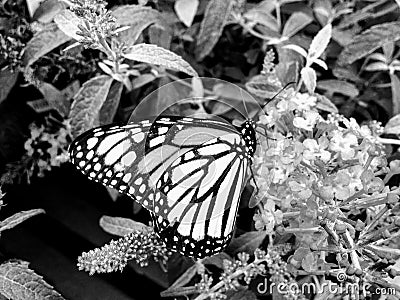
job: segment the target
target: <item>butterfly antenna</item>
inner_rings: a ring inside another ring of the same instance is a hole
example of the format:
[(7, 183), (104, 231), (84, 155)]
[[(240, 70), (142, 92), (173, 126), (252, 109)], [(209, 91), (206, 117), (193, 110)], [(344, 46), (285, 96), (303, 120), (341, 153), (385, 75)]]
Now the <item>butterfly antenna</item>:
[(272, 98), (268, 100), (266, 104), (259, 110), (259, 112), (263, 111), (267, 105), (283, 92), (288, 86), (297, 83), (293, 81), (288, 83), (275, 94)]

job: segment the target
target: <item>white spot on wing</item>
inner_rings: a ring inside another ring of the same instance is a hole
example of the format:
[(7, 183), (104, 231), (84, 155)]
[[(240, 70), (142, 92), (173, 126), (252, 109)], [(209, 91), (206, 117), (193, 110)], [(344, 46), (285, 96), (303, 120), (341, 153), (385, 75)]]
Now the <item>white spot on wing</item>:
[(97, 143), (98, 142), (98, 138), (94, 137), (93, 137), (87, 140), (87, 149), (89, 150), (93, 148)]
[(112, 150), (108, 152), (104, 159), (105, 164), (110, 165), (114, 164), (123, 154), (131, 145), (131, 142), (128, 140), (124, 140), (123, 142), (118, 144), (112, 148)]
[(135, 161), (136, 157), (136, 153), (133, 151), (131, 151), (129, 152), (122, 157), (122, 164), (126, 166), (129, 166)]
[(114, 145), (126, 137), (126, 133), (125, 132), (121, 132), (105, 137), (100, 143), (98, 149), (97, 147), (97, 152), (100, 156), (101, 155), (105, 153), (110, 149), (111, 149), (113, 145)]
[(144, 139), (145, 135), (142, 131), (141, 133), (138, 133), (132, 136), (133, 140), (137, 143), (141, 142)]

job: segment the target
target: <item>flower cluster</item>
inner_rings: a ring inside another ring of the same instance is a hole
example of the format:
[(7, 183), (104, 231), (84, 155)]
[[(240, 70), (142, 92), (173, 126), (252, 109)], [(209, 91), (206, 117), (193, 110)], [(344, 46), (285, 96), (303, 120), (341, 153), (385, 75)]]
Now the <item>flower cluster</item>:
[(64, 122), (62, 128), (61, 126), (57, 132), (48, 132), (48, 129), (44, 126), (38, 126), (34, 123), (30, 125), (31, 137), (25, 142), (24, 147), (26, 151), (26, 155), (30, 157), (34, 160), (34, 164), (30, 167), (33, 169), (37, 167), (38, 176), (43, 177), (46, 171), (50, 171), (52, 167), (57, 167), (68, 161), (68, 154), (67, 149), (71, 138), (68, 124)]
[(223, 265), (223, 270), (219, 282), (213, 285), (213, 278), (204, 272), (201, 275), (202, 278), (200, 282), (195, 285), (200, 296), (195, 300), (208, 299), (215, 300), (226, 299), (226, 292), (245, 287), (250, 284), (251, 280), (257, 276), (266, 273), (265, 265), (263, 264), (268, 260), (268, 255), (264, 250), (256, 249), (254, 253), (255, 259), (250, 263), (250, 255), (244, 252), (238, 254), (238, 259), (233, 261), (229, 260), (224, 260)]
[(101, 49), (105, 47), (108, 51), (108, 45), (105, 39), (114, 35), (117, 27), (115, 19), (106, 8), (107, 2), (100, 0), (73, 0), (70, 10), (84, 22), (77, 27), (81, 30), (76, 34), (82, 36), (82, 40), (79, 41), (86, 47)]
[(267, 203), (268, 198), (279, 202), (280, 209), (285, 211), (293, 208), (291, 200), (299, 200), (304, 202), (315, 194), (324, 202), (343, 201), (362, 191), (369, 192), (380, 192), (384, 186), (381, 179), (373, 174), (383, 169), (386, 163), (383, 148), (376, 143), (378, 130), (373, 131), (368, 125), (360, 126), (354, 120), (332, 115), (327, 120), (323, 119), (316, 109), (317, 97), (293, 92), (292, 96), (281, 101), (260, 118), (260, 126), (269, 129), (272, 139), (261, 137), (262, 143), (255, 157), (255, 178), (261, 190), (258, 196), (260, 201)]
[(0, 182), (10, 184), (16, 179), (20, 180), (21, 178), (26, 177), (27, 182), (29, 183), (32, 176), (36, 175), (40, 177), (44, 176), (46, 171), (50, 171), (54, 167), (58, 167), (62, 164), (68, 161), (68, 146), (71, 141), (70, 129), (68, 123), (65, 121), (61, 123), (57, 122), (56, 126), (52, 126), (51, 124), (50, 118), (47, 118), (48, 124), (39, 126), (34, 123), (30, 124), (30, 136), (25, 142), (24, 147), (26, 152), (25, 153), (19, 162), (11, 163), (6, 166), (6, 171), (1, 177)]
[(116, 271), (122, 271), (130, 260), (133, 260), (142, 267), (144, 267), (148, 265), (150, 258), (165, 265), (166, 264), (171, 253), (160, 240), (154, 232), (145, 233), (140, 231), (135, 231), (117, 240), (113, 240), (109, 243), (100, 248), (97, 248), (81, 255), (78, 259), (78, 266), (79, 270), (85, 270), (91, 275), (95, 273), (108, 273)]
[(16, 70), (20, 68), (22, 64), (23, 50), (25, 46), (26, 45), (19, 40), (13, 37), (0, 34), (0, 57), (6, 61), (8, 66), (13, 70)]
[[(337, 256), (337, 264), (328, 264), (325, 260), (327, 254), (334, 258), (337, 252), (350, 251), (351, 261), (346, 262), (358, 277), (363, 274), (361, 262), (369, 262), (385, 261), (385, 265), (391, 265), (394, 261), (384, 260), (387, 255), (400, 255), (393, 245), (393, 238), (397, 237), (399, 227), (393, 219), (399, 211), (399, 188), (388, 188), (387, 183), (394, 174), (398, 174), (398, 163), (393, 162), (388, 166), (384, 151), (381, 125), (376, 122), (361, 126), (353, 119), (349, 119), (337, 114), (331, 114), (324, 118), (318, 111), (318, 97), (303, 93), (299, 93), (289, 89), (278, 103), (271, 107), (259, 120), (258, 124), (266, 134), (259, 137), (261, 144), (254, 157), (254, 176), (258, 191), (255, 204), (259, 208), (254, 216), (255, 228), (272, 235), (294, 234), (297, 247), (294, 259), (289, 259), (287, 264), (277, 256), (267, 261), (267, 268), (271, 275), (271, 281), (284, 282), (295, 279), (287, 276), (286, 268), (298, 270), (294, 274), (327, 274), (324, 272), (340, 272), (344, 262), (341, 255)], [(355, 221), (351, 219), (351, 215), (359, 215), (361, 211), (365, 211), (367, 219)], [(353, 250), (356, 246), (366, 250), (369, 254), (363, 257)], [(292, 295), (290, 296), (297, 299), (298, 295)]]

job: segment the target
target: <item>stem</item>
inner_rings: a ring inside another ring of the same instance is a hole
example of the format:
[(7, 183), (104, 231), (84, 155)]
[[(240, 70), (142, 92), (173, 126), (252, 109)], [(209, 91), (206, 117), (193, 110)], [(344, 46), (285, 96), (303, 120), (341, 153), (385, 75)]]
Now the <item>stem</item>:
[[(263, 262), (265, 262), (264, 258), (263, 260), (256, 260), (252, 263), (251, 263), (244, 268), (235, 271), (235, 272), (228, 276), (228, 280), (238, 277), (243, 274), (249, 269)], [(225, 283), (222, 281), (220, 281), (211, 288), (207, 294), (201, 294), (194, 299), (195, 300), (204, 300), (208, 298), (210, 294), (217, 292), (219, 289), (223, 287)]]
[(381, 138), (379, 137), (378, 136), (377, 141), (383, 144), (389, 144), (400, 145), (400, 140), (396, 139)]
[(374, 228), (378, 225), (378, 221), (383, 217), (386, 212), (388, 212), (389, 208), (386, 206), (379, 211), (379, 212), (374, 218), (371, 222), (372, 223), (368, 224), (360, 234), (360, 239), (364, 236)]

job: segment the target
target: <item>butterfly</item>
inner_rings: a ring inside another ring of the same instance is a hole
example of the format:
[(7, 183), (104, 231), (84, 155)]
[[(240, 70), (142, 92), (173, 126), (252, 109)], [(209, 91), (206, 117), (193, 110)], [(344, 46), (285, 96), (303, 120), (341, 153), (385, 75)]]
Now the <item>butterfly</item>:
[(247, 181), (246, 174), (256, 149), (256, 140), (255, 121), (247, 120), (239, 127), (217, 120), (172, 116), (168, 117), (162, 116), (152, 121), (146, 120), (121, 126), (108, 125), (92, 129), (79, 136), (70, 146), (69, 152), (72, 163), (84, 174), (93, 180), (129, 196), (151, 212), (155, 231), (168, 247), (190, 257), (199, 258), (210, 256), (223, 250), (232, 238), (240, 197)]

